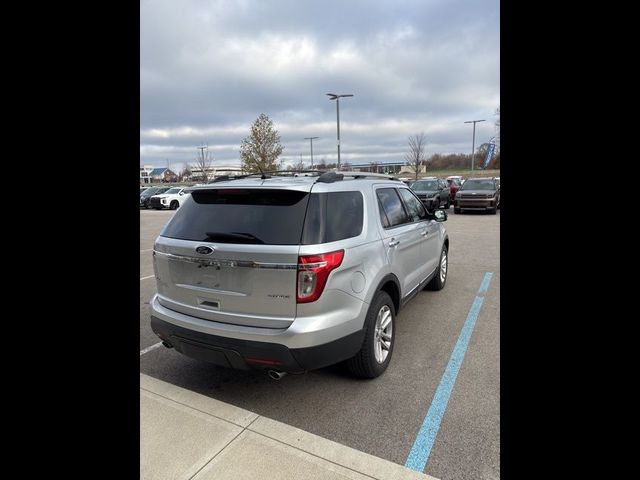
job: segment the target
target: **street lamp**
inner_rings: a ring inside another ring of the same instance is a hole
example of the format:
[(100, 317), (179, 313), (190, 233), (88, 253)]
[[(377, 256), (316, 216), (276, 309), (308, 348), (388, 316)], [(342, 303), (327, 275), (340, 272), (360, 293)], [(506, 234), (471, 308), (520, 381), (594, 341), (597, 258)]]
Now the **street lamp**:
[(337, 166), (338, 172), (340, 169), (340, 128), (339, 105), (339, 98), (346, 97), (353, 97), (353, 94), (341, 94), (327, 93), (326, 95), (330, 97), (330, 100), (336, 100), (337, 112), (337, 143), (338, 159)]
[(311, 152), (311, 167), (309, 168), (313, 169), (313, 139), (318, 139), (319, 137), (315, 136), (317, 137), (306, 137), (303, 139), (308, 139), (310, 140)]
[(472, 162), (471, 169), (473, 172), (474, 168), (475, 147), (475, 135), (476, 123), (485, 121), (484, 119), (482, 120), (465, 121), (464, 123), (473, 123), (473, 130), (472, 151)]

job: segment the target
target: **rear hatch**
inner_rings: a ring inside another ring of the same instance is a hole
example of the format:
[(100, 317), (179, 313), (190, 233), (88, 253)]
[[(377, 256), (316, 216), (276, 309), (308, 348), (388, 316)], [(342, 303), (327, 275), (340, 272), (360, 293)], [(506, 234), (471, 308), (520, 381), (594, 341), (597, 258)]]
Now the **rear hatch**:
[(296, 316), (296, 271), (300, 242), (311, 185), (307, 184), (289, 188), (239, 188), (223, 187), (195, 190), (167, 224), (156, 241), (154, 252), (154, 266), (157, 278), (159, 301), (166, 308), (206, 320), (264, 328), (287, 328)]

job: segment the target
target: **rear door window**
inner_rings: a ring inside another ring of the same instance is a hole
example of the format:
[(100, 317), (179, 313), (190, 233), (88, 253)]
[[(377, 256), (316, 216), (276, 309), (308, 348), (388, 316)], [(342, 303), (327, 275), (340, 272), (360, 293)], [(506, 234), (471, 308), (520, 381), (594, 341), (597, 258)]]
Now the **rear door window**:
[(161, 233), (165, 237), (197, 241), (207, 241), (221, 243), (238, 243), (280, 245), (294, 245), (300, 243), (309, 196), (308, 192), (274, 189), (239, 189), (228, 189), (195, 190), (185, 199), (184, 203), (167, 224)]

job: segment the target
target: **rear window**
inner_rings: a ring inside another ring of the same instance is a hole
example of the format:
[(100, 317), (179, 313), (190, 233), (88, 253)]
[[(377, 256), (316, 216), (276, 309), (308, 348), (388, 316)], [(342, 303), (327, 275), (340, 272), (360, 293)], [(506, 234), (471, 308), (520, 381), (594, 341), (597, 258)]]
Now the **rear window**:
[(163, 229), (161, 235), (166, 237), (197, 241), (208, 241), (220, 243), (246, 243), (280, 245), (298, 244), (301, 237), (309, 193), (289, 190), (265, 189), (218, 189), (216, 190), (194, 191)]
[(194, 241), (207, 241), (221, 243), (245, 243), (279, 245), (318, 244), (342, 240), (360, 235), (363, 227), (363, 198), (361, 192), (346, 192), (312, 193), (287, 190), (265, 189), (219, 189), (204, 191), (194, 191), (163, 229), (161, 236)]
[(312, 193), (305, 221), (305, 226), (301, 243), (305, 245), (327, 243), (358, 236), (362, 232), (363, 222), (363, 198), (361, 193), (357, 191), (344, 192)]

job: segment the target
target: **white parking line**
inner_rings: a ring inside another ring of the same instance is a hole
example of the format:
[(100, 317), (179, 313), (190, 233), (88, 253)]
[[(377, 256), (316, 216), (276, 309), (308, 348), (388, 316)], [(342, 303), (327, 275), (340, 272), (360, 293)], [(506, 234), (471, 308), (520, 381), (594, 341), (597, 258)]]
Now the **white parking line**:
[(155, 344), (144, 349), (140, 351), (140, 356), (144, 355), (144, 354), (149, 352), (161, 346), (162, 344), (162, 342), (158, 342), (160, 343)]
[(151, 275), (149, 276), (142, 277), (141, 276), (140, 281), (147, 279), (152, 278), (156, 275)]
[(150, 248), (149, 249), (145, 249), (139, 251), (142, 253), (143, 252), (151, 251), (154, 249)]

